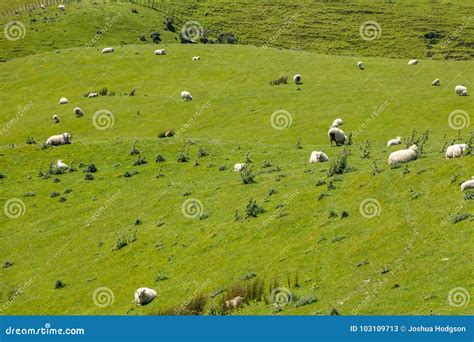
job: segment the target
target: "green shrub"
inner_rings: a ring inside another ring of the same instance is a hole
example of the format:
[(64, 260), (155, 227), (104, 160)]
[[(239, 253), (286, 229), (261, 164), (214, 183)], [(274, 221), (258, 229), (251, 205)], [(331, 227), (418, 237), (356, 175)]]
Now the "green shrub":
[(160, 154), (158, 154), (155, 159), (156, 164), (157, 163), (166, 161), (165, 160), (165, 158)]
[(136, 235), (137, 231), (136, 229), (133, 233), (130, 232), (117, 234), (113, 251), (117, 251), (123, 248), (137, 240), (137, 239)]
[(142, 155), (138, 155), (138, 156), (134, 163), (133, 162), (133, 166), (139, 166), (145, 164), (147, 164), (146, 158), (141, 156)]
[(336, 174), (342, 174), (350, 171), (350, 168), (348, 162), (348, 156), (350, 155), (350, 151), (348, 147), (346, 146), (345, 146), (336, 159), (332, 162), (328, 171), (328, 176), (330, 177), (335, 175)]
[(255, 176), (253, 172), (252, 171), (252, 167), (245, 167), (240, 173), (240, 177), (243, 184), (250, 184), (255, 183)]
[(256, 201), (252, 199), (250, 199), (246, 207), (245, 212), (245, 218), (253, 217), (257, 217), (260, 214), (264, 212), (264, 210), (262, 207), (258, 206)]

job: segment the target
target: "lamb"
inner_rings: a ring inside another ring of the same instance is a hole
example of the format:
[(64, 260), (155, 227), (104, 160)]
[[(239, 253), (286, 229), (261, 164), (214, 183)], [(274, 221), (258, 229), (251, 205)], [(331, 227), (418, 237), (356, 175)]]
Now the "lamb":
[(296, 74), (295, 76), (294, 74), (293, 80), (295, 84), (301, 84), (302, 82), (302, 76), (300, 74)]
[(61, 11), (65, 11), (65, 6), (63, 5), (58, 5), (58, 9)]
[(327, 155), (323, 152), (319, 151), (313, 151), (310, 156), (309, 163), (327, 162), (329, 159)]
[(364, 65), (362, 61), (358, 61), (360, 62), (357, 62), (357, 67), (362, 70), (364, 70)]
[(446, 156), (446, 159), (457, 158), (461, 157), (465, 154), (463, 153), (468, 150), (468, 145), (466, 144), (455, 144), (453, 145), (452, 145), (447, 148), (445, 156)]
[(59, 104), (67, 104), (68, 102), (67, 98), (64, 98), (64, 97), (60, 99)]
[(457, 85), (455, 88), (455, 94), (459, 96), (468, 96), (468, 92), (466, 87), (462, 85)]
[(76, 116), (77, 117), (82, 117), (84, 114), (82, 110), (80, 109), (82, 108), (76, 107), (74, 109), (74, 113)]
[(59, 117), (56, 113), (54, 116), (53, 114), (53, 123), (55, 123), (55, 124), (59, 123)]
[(246, 298), (239, 296), (236, 297), (232, 299), (228, 300), (225, 301), (225, 307), (229, 309), (231, 308), (234, 309), (239, 307), (243, 302), (243, 300)]
[(68, 133), (62, 133), (64, 134), (54, 135), (48, 138), (46, 142), (46, 146), (55, 146), (69, 144), (71, 143), (71, 135)]
[(387, 147), (393, 146), (401, 144), (401, 137), (398, 136), (397, 138), (389, 140), (387, 143)]
[(471, 178), (473, 179), (465, 181), (461, 185), (461, 190), (462, 192), (469, 189), (474, 189), (474, 177)]
[(166, 55), (166, 51), (163, 49), (158, 49), (154, 51), (154, 54), (157, 55)]
[(181, 94), (182, 99), (188, 101), (192, 100), (193, 99), (191, 93), (187, 91), (182, 91)]
[(113, 47), (107, 47), (103, 49), (102, 48), (102, 53), (104, 54), (108, 53), (112, 53), (116, 51), (115, 50)]
[(135, 292), (135, 303), (138, 305), (146, 305), (153, 301), (157, 295), (157, 293), (155, 290), (148, 288), (144, 287), (142, 288), (138, 288)]
[(68, 169), (68, 165), (66, 164), (61, 160), (57, 160), (56, 164), (56, 168), (58, 169), (62, 169), (64, 170)]
[(233, 170), (236, 172), (240, 172), (244, 170), (246, 166), (246, 164), (244, 163), (237, 163), (236, 165), (235, 163)]
[(336, 144), (336, 146), (340, 146), (344, 144), (348, 139), (347, 135), (340, 129), (336, 127), (331, 127), (328, 132), (328, 136), (332, 147), (332, 143), (335, 142)]
[(88, 94), (88, 98), (91, 98), (98, 97), (98, 93), (93, 92)]
[(200, 60), (200, 56), (194, 56), (193, 58), (192, 56), (192, 61), (199, 61)]
[(388, 162), (391, 167), (400, 163), (407, 163), (416, 159), (418, 155), (418, 148), (416, 145), (412, 145), (407, 149), (399, 150), (394, 152), (389, 155)]
[(343, 122), (341, 118), (338, 118), (334, 120), (331, 126), (332, 127), (338, 127), (344, 124), (343, 123)]
[(418, 64), (418, 60), (417, 59), (413, 59), (409, 61), (408, 64), (409, 65), (414, 65)]
[(435, 79), (431, 84), (433, 86), (440, 86), (441, 84), (440, 85), (440, 81), (439, 79)]

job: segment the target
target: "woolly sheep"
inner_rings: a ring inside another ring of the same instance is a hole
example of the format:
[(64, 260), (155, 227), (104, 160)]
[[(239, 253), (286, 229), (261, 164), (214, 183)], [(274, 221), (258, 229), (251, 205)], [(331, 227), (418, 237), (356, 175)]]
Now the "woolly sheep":
[(67, 104), (68, 102), (67, 98), (64, 98), (64, 97), (60, 99), (59, 104)]
[(465, 181), (461, 185), (461, 190), (462, 192), (469, 189), (474, 189), (474, 177), (471, 178), (473, 179)]
[(61, 169), (67, 169), (68, 167), (69, 166), (62, 161), (63, 160), (57, 160), (56, 164), (56, 168)]
[(157, 295), (156, 291), (152, 289), (144, 287), (145, 288), (138, 288), (135, 292), (135, 303), (138, 305), (146, 305), (153, 301)]
[(104, 54), (108, 53), (112, 53), (116, 51), (115, 50), (113, 47), (107, 47), (103, 49), (102, 48), (102, 53)]
[(46, 8), (44, 4), (41, 4), (40, 7), (41, 9), (45, 9)]
[(190, 92), (186, 91), (182, 91), (181, 94), (181, 96), (183, 100), (188, 100), (186, 101), (192, 100), (192, 96)]
[(468, 145), (466, 144), (455, 144), (453, 145), (452, 145), (447, 148), (445, 156), (446, 156), (446, 159), (457, 158), (462, 157), (464, 153), (464, 152), (468, 150)]
[(408, 64), (409, 65), (414, 65), (418, 64), (418, 60), (417, 59), (413, 59), (409, 61)]
[(234, 309), (239, 307), (242, 303), (245, 298), (240, 296), (238, 296), (234, 298), (229, 300), (225, 301), (225, 304), (226, 308), (230, 308)]
[(200, 56), (194, 56), (193, 58), (192, 56), (192, 61), (199, 61), (200, 60)]
[(468, 94), (467, 88), (465, 86), (461, 85), (457, 85), (455, 88), (455, 94), (461, 96), (467, 96)]
[(301, 84), (302, 82), (302, 76), (300, 74), (296, 74), (295, 76), (294, 74), (293, 80), (295, 84)]
[(245, 169), (246, 165), (245, 163), (238, 163), (234, 165), (234, 168), (233, 168), (235, 172), (240, 172)]
[(398, 136), (397, 138), (389, 140), (387, 143), (387, 147), (393, 146), (401, 144), (401, 137)]
[(55, 123), (55, 124), (59, 123), (59, 117), (56, 113), (54, 116), (53, 114), (53, 123)]
[(362, 70), (364, 70), (364, 65), (362, 61), (358, 61), (360, 62), (357, 62), (357, 67)]
[(56, 146), (60, 145), (69, 144), (71, 143), (71, 137), (69, 133), (62, 133), (64, 134), (54, 135), (48, 138), (46, 142), (46, 146)]
[(309, 163), (327, 162), (329, 159), (327, 155), (323, 152), (319, 151), (313, 151), (310, 156)]
[(91, 98), (98, 97), (98, 93), (96, 93), (92, 92), (94, 93), (89, 93), (88, 96), (88, 98)]
[(388, 160), (389, 165), (392, 166), (401, 163), (406, 163), (412, 161), (416, 159), (418, 155), (418, 148), (415, 144), (409, 147), (411, 148), (396, 151), (390, 154)]
[(84, 114), (81, 108), (77, 107), (74, 108), (74, 113), (76, 116), (77, 117), (82, 117)]
[(440, 86), (440, 80), (439, 79), (435, 79), (431, 84), (433, 86)]
[(154, 51), (154, 54), (157, 55), (166, 55), (166, 51), (163, 49), (158, 49)]
[(341, 118), (338, 118), (334, 120), (331, 126), (332, 127), (338, 127), (344, 124), (343, 123), (343, 122)]
[(58, 5), (58, 9), (61, 11), (64, 11), (65, 10), (65, 6), (63, 5)]
[(335, 142), (336, 144), (336, 146), (340, 146), (344, 144), (348, 139), (347, 135), (345, 135), (344, 131), (336, 127), (331, 127), (328, 132), (328, 136), (332, 147), (332, 143)]

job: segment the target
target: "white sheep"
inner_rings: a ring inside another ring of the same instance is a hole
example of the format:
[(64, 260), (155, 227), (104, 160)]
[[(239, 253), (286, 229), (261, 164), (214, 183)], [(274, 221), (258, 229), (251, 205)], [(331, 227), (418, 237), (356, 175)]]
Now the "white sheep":
[(387, 143), (387, 147), (393, 146), (401, 144), (401, 137), (398, 136), (397, 138), (389, 140)]
[(431, 84), (433, 86), (440, 86), (441, 84), (440, 85), (440, 81), (439, 79), (435, 79)]
[(63, 162), (63, 160), (59, 160), (61, 159), (57, 160), (56, 164), (56, 168), (64, 170), (68, 169), (68, 165)]
[(91, 98), (98, 97), (98, 93), (93, 92), (88, 94), (88, 98)]
[(336, 144), (336, 146), (340, 146), (344, 144), (348, 139), (347, 135), (340, 129), (336, 127), (331, 127), (328, 132), (328, 136), (332, 147), (332, 143), (335, 142)]
[(59, 101), (59, 104), (67, 104), (68, 102), (67, 98), (63, 98), (65, 97), (61, 98)]
[(235, 163), (233, 170), (236, 172), (240, 172), (244, 170), (246, 166), (246, 164), (244, 163), (237, 163), (236, 165)]
[(187, 91), (182, 91), (181, 94), (182, 99), (188, 101), (192, 100), (193, 99), (191, 93)]
[(46, 8), (44, 4), (41, 4), (40, 7), (41, 9), (45, 9)]
[(447, 148), (445, 156), (446, 156), (446, 159), (457, 158), (462, 157), (464, 154), (468, 149), (468, 145), (466, 144), (456, 144), (452, 145)]
[(408, 64), (409, 65), (414, 65), (418, 64), (418, 60), (417, 59), (413, 59), (409, 61)]
[(68, 133), (62, 133), (64, 134), (54, 135), (48, 138), (46, 142), (46, 146), (56, 146), (60, 145), (69, 144), (71, 143), (71, 135)]
[(309, 163), (314, 163), (325, 162), (329, 161), (329, 159), (327, 155), (323, 152), (319, 151), (313, 151), (310, 156)]
[(474, 189), (474, 177), (471, 178), (473, 179), (465, 181), (461, 185), (461, 190), (462, 192), (469, 189)]
[(246, 298), (239, 296), (238, 296), (234, 298), (229, 300), (226, 300), (225, 303), (226, 308), (230, 308), (235, 309), (239, 307), (243, 302), (243, 300)]
[(418, 155), (418, 148), (416, 145), (412, 145), (407, 149), (399, 150), (394, 152), (389, 155), (388, 162), (390, 166), (392, 166), (401, 163), (407, 163), (416, 159)]
[(55, 123), (55, 124), (59, 123), (60, 119), (59, 121), (59, 117), (56, 113), (54, 116), (53, 114), (53, 123)]
[(468, 96), (468, 91), (466, 87), (462, 85), (457, 85), (455, 88), (455, 94), (459, 96)]
[(157, 295), (157, 293), (155, 290), (148, 288), (144, 287), (142, 288), (138, 288), (135, 292), (135, 303), (138, 305), (146, 305), (153, 301)]
[(360, 62), (357, 62), (357, 67), (362, 70), (364, 70), (364, 65), (362, 61), (358, 61)]
[(82, 117), (84, 114), (81, 108), (77, 107), (74, 108), (74, 113), (76, 116), (77, 117)]
[(334, 120), (331, 126), (332, 127), (338, 127), (342, 125), (343, 125), (343, 120), (340, 118), (338, 118)]
[(163, 49), (158, 49), (154, 51), (154, 54), (157, 55), (166, 55), (166, 51)]
[(103, 48), (102, 51), (103, 54), (110, 53), (116, 52), (114, 51), (116, 50), (112, 47), (105, 47), (107, 48)]
[(296, 74), (295, 76), (294, 74), (293, 80), (295, 84), (301, 84), (302, 82), (302, 76), (300, 74)]
[(200, 60), (200, 56), (194, 56), (193, 58), (192, 56), (192, 61), (199, 61)]
[(61, 11), (65, 11), (65, 6), (63, 5), (58, 5), (58, 9)]

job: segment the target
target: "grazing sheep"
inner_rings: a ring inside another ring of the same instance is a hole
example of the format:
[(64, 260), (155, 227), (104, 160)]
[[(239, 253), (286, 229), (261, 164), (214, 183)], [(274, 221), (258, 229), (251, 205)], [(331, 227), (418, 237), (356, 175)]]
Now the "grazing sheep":
[(309, 163), (314, 163), (325, 162), (329, 161), (329, 159), (327, 155), (323, 152), (319, 151), (313, 151), (310, 156)]
[(225, 307), (229, 309), (235, 309), (239, 307), (243, 302), (244, 297), (238, 296), (232, 299), (228, 300), (225, 301)]
[(157, 292), (155, 290), (144, 287), (145, 288), (138, 288), (135, 293), (135, 303), (138, 305), (146, 305), (153, 301), (156, 296), (157, 296)]
[(194, 56), (193, 58), (192, 56), (192, 61), (199, 61), (200, 60), (200, 56)]
[(459, 96), (468, 96), (468, 92), (466, 87), (462, 85), (457, 85), (455, 88), (455, 94)]
[(406, 163), (412, 161), (416, 159), (418, 155), (418, 148), (415, 144), (409, 147), (411, 148), (396, 151), (390, 154), (388, 160), (389, 165), (392, 166), (401, 163)]
[(182, 99), (188, 101), (192, 100), (193, 99), (191, 93), (187, 91), (182, 91), (181, 94)]
[(60, 145), (69, 144), (71, 143), (71, 137), (69, 133), (62, 133), (64, 134), (54, 135), (48, 138), (46, 142), (46, 146), (56, 146)]
[(62, 160), (57, 160), (56, 164), (56, 168), (66, 170), (64, 169), (68, 169), (68, 165), (63, 162)]
[(59, 104), (67, 104), (68, 102), (67, 98), (64, 98), (64, 97), (60, 99)]
[(387, 147), (393, 146), (401, 144), (401, 137), (398, 136), (397, 138), (389, 140), (387, 143)]
[(413, 59), (409, 61), (408, 64), (409, 65), (414, 65), (418, 64), (418, 60), (417, 59)]
[(157, 55), (166, 55), (166, 51), (163, 49), (158, 49), (154, 51), (154, 54)]
[(82, 110), (80, 109), (82, 108), (76, 107), (74, 109), (74, 113), (76, 116), (77, 117), (82, 117), (84, 114)]
[(343, 122), (341, 118), (338, 118), (334, 120), (331, 126), (332, 127), (338, 127), (344, 124), (343, 123)]
[(102, 53), (104, 54), (108, 53), (112, 53), (116, 51), (115, 50), (113, 47), (107, 47), (103, 49), (102, 48)]
[(468, 145), (466, 144), (455, 144), (450, 146), (449, 146), (446, 151), (446, 159), (457, 158), (461, 157), (465, 154), (463, 153), (468, 150)]
[(440, 86), (440, 80), (439, 79), (435, 79), (431, 84), (433, 86)]
[(294, 74), (293, 80), (295, 84), (301, 84), (302, 82), (302, 76), (300, 74), (296, 74), (295, 76)]
[(246, 164), (244, 163), (237, 163), (236, 165), (235, 163), (233, 170), (236, 172), (240, 172), (244, 170), (246, 166)]
[(88, 96), (88, 98), (91, 98), (98, 97), (98, 93), (96, 93), (92, 92), (94, 93), (89, 93)]
[(65, 6), (63, 5), (58, 5), (58, 9), (61, 11), (65, 11)]
[(40, 7), (41, 9), (45, 9), (46, 8), (44, 4), (41, 4)]
[(362, 61), (358, 61), (360, 62), (357, 62), (357, 67), (362, 70), (364, 70), (364, 65)]
[(462, 192), (469, 189), (474, 189), (474, 177), (471, 178), (473, 179), (465, 181), (461, 185), (461, 190)]
[(53, 114), (53, 123), (55, 123), (55, 124), (59, 123), (59, 117), (56, 113), (54, 116)]
[(336, 144), (336, 146), (340, 146), (344, 144), (348, 139), (347, 135), (345, 135), (344, 131), (336, 127), (331, 127), (328, 132), (328, 136), (332, 147), (332, 143), (335, 142)]

